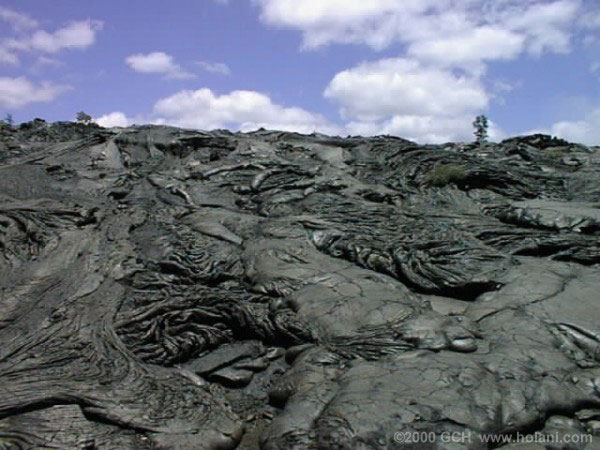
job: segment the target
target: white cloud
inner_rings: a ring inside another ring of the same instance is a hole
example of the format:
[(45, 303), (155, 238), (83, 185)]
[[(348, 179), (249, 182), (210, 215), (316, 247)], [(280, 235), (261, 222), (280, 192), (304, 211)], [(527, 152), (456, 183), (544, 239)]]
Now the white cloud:
[(410, 18), (417, 18), (437, 3), (448, 5), (448, 0), (408, 0), (401, 2), (394, 0), (253, 0), (262, 9), (261, 18), (265, 23), (286, 28), (298, 29), (303, 32), (304, 47), (313, 48), (332, 43), (363, 43), (378, 49), (386, 47), (406, 33), (411, 34), (416, 30), (410, 24)]
[(70, 88), (69, 86), (55, 84), (51, 82), (44, 82), (37, 84), (23, 77), (14, 78), (4, 77), (0, 77), (0, 107), (13, 108), (19, 108), (32, 103), (53, 101), (56, 97)]
[(223, 63), (213, 62), (202, 61), (198, 61), (196, 64), (200, 66), (204, 70), (208, 72), (224, 75), (230, 75), (231, 71), (227, 64)]
[(132, 124), (132, 121), (122, 112), (117, 111), (99, 117), (94, 119), (94, 122), (103, 127), (109, 128), (114, 127), (126, 127)]
[(600, 145), (600, 107), (593, 110), (580, 120), (574, 121), (561, 121), (554, 124), (548, 129), (538, 131), (544, 133), (553, 135), (574, 142), (582, 143), (586, 145)]
[(254, 130), (261, 127), (271, 129), (294, 131), (305, 133), (317, 131), (335, 135), (339, 130), (334, 126), (328, 124), (325, 118), (321, 116), (296, 107), (285, 107), (274, 103), (267, 95), (253, 91), (233, 91), (224, 95), (215, 95), (210, 89), (205, 88), (192, 91), (188, 90), (182, 91), (156, 102), (153, 111), (154, 121), (187, 128), (204, 129), (231, 128), (246, 131)]
[[(299, 30), (303, 33), (304, 48), (314, 48), (333, 43), (365, 44), (377, 49), (382, 49), (397, 41), (413, 47), (411, 55), (418, 56), (420, 48), (426, 51), (424, 56), (443, 56), (442, 61), (447, 62), (451, 56), (438, 50), (445, 40), (452, 39), (448, 45), (458, 50), (458, 62), (476, 59), (476, 54), (481, 54), (483, 59), (503, 59), (515, 57), (523, 48), (536, 55), (545, 52), (563, 52), (568, 49), (571, 26), (581, 5), (581, 0), (373, 0), (253, 0), (261, 8), (261, 21), (271, 25)], [(482, 40), (488, 42), (491, 48), (480, 48)]]
[(89, 20), (72, 22), (66, 26), (51, 33), (44, 30), (37, 30), (32, 35), (25, 38), (15, 38), (7, 40), (5, 44), (7, 48), (14, 50), (29, 51), (36, 51), (48, 53), (56, 53), (63, 49), (84, 49), (94, 44), (96, 37), (96, 33), (102, 29), (103, 25), (100, 21)]
[[(84, 49), (94, 44), (97, 32), (101, 30), (103, 26), (102, 22), (93, 20), (85, 20), (73, 22), (51, 33), (44, 30), (37, 30), (28, 35), (19, 35), (15, 37), (5, 39), (0, 42), (0, 63), (15, 65), (19, 64), (18, 52), (34, 52), (54, 54), (64, 49)], [(35, 27), (38, 23), (24, 15), (18, 27), (25, 28)]]
[(261, 128), (309, 133), (316, 131), (328, 134), (338, 134), (342, 132), (341, 128), (328, 123), (323, 116), (295, 107), (286, 107), (275, 103), (265, 94), (253, 91), (235, 91), (222, 95), (217, 95), (207, 88), (195, 90), (183, 90), (156, 102), (151, 113), (143, 116), (137, 116), (135, 120), (118, 111), (107, 114), (94, 120), (99, 124), (106, 127), (130, 125), (135, 122), (171, 125), (186, 128), (208, 130), (222, 128), (245, 131), (251, 131)]
[(38, 22), (32, 18), (25, 14), (20, 13), (9, 8), (4, 7), (0, 6), (0, 20), (7, 22), (15, 31), (20, 31), (37, 27), (38, 26)]
[[(413, 59), (391, 58), (363, 64), (336, 74), (325, 90), (324, 95), (339, 105), (341, 116), (348, 121), (346, 126), (350, 134), (374, 135), (383, 134), (393, 134), (424, 143), (434, 143), (472, 139), (472, 119), (487, 108), (492, 96), (486, 92), (479, 75), (423, 64)], [(493, 123), (490, 128), (490, 138), (497, 139), (506, 135)]]
[[(471, 124), (474, 116), (467, 115), (451, 117), (447, 116), (443, 117), (428, 115), (397, 115), (388, 120), (377, 122), (351, 122), (347, 124), (349, 134), (366, 136), (379, 135), (395, 135), (421, 143), (441, 143), (463, 141), (471, 141), (473, 137), (473, 128)], [(503, 139), (508, 135), (494, 123), (490, 121), (488, 133), (491, 140), (496, 141)]]
[(134, 71), (144, 73), (161, 74), (170, 79), (186, 79), (193, 78), (194, 75), (186, 71), (178, 64), (176, 64), (171, 56), (163, 52), (154, 52), (146, 54), (135, 54), (127, 57), (125, 61)]
[(486, 107), (489, 100), (487, 94), (477, 78), (466, 75), (458, 75), (448, 70), (424, 66), (417, 61), (403, 58), (393, 58), (363, 64), (336, 74), (325, 90), (324, 96), (340, 104), (343, 117), (365, 120), (379, 120), (392, 115), (445, 115), (449, 116), (478, 111)]
[(522, 34), (526, 39), (526, 48), (529, 53), (538, 56), (546, 52), (565, 53), (569, 51), (572, 28), (581, 6), (581, 0), (560, 0), (551, 2), (539, 2), (529, 5), (525, 4), (501, 14), (503, 25), (508, 29)]
[(522, 50), (526, 39), (523, 35), (502, 28), (487, 26), (484, 26), (468, 30), (462, 33), (448, 37), (418, 41), (411, 45), (408, 50), (408, 54), (421, 60), (440, 64), (444, 66), (457, 66), (482, 71), (480, 65), (481, 61), (496, 60), (506, 60), (515, 58)]

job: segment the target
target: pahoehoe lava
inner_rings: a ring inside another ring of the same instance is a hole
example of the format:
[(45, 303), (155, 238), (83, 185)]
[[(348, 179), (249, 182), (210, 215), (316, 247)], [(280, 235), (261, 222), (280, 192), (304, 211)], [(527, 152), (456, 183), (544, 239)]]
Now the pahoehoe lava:
[[(410, 449), (410, 443), (397, 441), (397, 433), (419, 432), (440, 437), (411, 448), (467, 449), (495, 447), (477, 437), (546, 434), (600, 435), (600, 151), (544, 135), (514, 137), (500, 143), (424, 145), (389, 136), (345, 138), (260, 130), (251, 133), (203, 132), (156, 126), (104, 129), (99, 126), (36, 120), (0, 130), (0, 449)], [(592, 448), (590, 443), (572, 440), (560, 448)], [(471, 436), (463, 441), (440, 439), (444, 432)]]

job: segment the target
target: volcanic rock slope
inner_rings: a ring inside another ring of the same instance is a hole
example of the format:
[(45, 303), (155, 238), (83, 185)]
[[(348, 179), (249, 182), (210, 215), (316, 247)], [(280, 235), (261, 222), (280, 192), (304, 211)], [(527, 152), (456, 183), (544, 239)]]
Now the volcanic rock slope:
[[(594, 149), (539, 135), (509, 139), (499, 144), (422, 146), (396, 137), (346, 138), (263, 131), (246, 134), (217, 131), (208, 133), (153, 126), (113, 129), (38, 120), (0, 132), (0, 449), (301, 449), (488, 448), (482, 436), (561, 435), (600, 435), (600, 153)], [(562, 448), (594, 448), (597, 443), (564, 444)]]

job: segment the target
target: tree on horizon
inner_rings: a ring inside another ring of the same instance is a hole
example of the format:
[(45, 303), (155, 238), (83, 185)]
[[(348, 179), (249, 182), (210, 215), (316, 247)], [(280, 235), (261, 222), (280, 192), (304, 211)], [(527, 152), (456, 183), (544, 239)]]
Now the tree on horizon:
[(474, 134), (476, 139), (476, 143), (481, 144), (487, 142), (488, 136), (488, 118), (484, 115), (478, 115), (473, 122), (473, 125), (475, 129)]

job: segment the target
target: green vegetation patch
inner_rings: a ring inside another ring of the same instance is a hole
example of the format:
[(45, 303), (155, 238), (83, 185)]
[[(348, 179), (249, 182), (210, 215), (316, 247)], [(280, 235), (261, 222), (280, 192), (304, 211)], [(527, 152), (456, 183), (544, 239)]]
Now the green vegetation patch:
[(427, 174), (427, 182), (436, 186), (444, 186), (452, 182), (464, 180), (468, 175), (466, 170), (463, 166), (454, 164), (438, 164)]
[(547, 157), (551, 158), (552, 159), (558, 159), (568, 155), (569, 153), (563, 149), (554, 147), (555, 148), (549, 148), (546, 152)]

